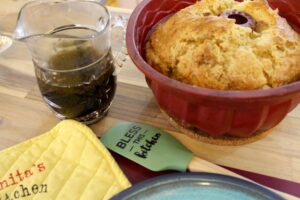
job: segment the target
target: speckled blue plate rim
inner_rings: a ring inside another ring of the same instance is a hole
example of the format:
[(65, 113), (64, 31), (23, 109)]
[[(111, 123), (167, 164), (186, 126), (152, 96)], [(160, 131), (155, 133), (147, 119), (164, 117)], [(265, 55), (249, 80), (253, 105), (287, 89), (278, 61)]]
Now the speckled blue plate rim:
[(143, 181), (123, 191), (111, 198), (111, 200), (123, 200), (131, 196), (148, 188), (151, 188), (156, 186), (157, 184), (162, 183), (167, 183), (176, 180), (178, 181), (182, 179), (183, 180), (187, 180), (189, 179), (194, 180), (196, 179), (208, 181), (211, 180), (223, 181), (229, 183), (235, 184), (256, 191), (262, 194), (275, 200), (285, 200), (284, 198), (267, 189), (263, 187), (248, 181), (233, 177), (225, 175), (211, 173), (197, 172), (190, 173), (186, 173), (182, 172), (184, 173), (173, 173), (165, 175), (160, 176)]

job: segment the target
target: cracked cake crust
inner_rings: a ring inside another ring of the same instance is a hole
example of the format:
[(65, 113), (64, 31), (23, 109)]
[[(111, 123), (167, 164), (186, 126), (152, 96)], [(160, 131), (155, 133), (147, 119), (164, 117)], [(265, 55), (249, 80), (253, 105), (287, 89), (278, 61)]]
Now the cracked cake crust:
[[(159, 25), (151, 35), (149, 40), (146, 45), (146, 58), (148, 63), (158, 71), (172, 78), (185, 83), (201, 87), (224, 90), (243, 90), (260, 89), (272, 87), (276, 87), (296, 81), (300, 79), (300, 40), (299, 36), (288, 24), (285, 19), (279, 16), (277, 10), (272, 10), (264, 0), (246, 0), (239, 2), (232, 0), (202, 0), (178, 12), (172, 16), (164, 23)], [(222, 15), (222, 13), (231, 10), (244, 12), (250, 15), (256, 22), (255, 30), (235, 24), (235, 20)]]

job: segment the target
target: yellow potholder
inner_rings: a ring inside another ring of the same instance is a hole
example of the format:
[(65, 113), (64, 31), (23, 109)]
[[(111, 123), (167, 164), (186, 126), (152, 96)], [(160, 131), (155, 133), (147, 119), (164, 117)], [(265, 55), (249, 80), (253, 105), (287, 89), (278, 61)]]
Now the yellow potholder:
[(65, 200), (74, 200), (78, 199), (87, 200), (93, 200), (108, 199), (117, 193), (129, 187), (130, 184), (108, 151), (100, 142), (93, 132), (86, 126), (75, 121), (69, 120), (61, 122), (49, 132), (20, 144), (4, 150), (0, 152), (0, 200), (25, 200), (29, 199), (44, 200), (52, 200), (56, 199)]

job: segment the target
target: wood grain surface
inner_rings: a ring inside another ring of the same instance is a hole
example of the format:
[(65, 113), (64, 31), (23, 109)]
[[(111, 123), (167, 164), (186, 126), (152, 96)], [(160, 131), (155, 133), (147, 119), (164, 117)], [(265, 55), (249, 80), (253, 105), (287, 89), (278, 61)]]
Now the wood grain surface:
[[(150, 89), (146, 85), (144, 78), (141, 72), (137, 70), (130, 60), (126, 64), (118, 75), (118, 83), (117, 92), (110, 110), (108, 116), (99, 122), (91, 126), (95, 133), (100, 136), (110, 127), (116, 123), (123, 120), (150, 124), (163, 129), (169, 132), (177, 138), (198, 156), (214, 163), (226, 166), (258, 173), (284, 179), (300, 183), (300, 108), (299, 106), (292, 112), (276, 127), (271, 132), (267, 137), (256, 142), (250, 144), (239, 146), (219, 146), (207, 144), (194, 140), (183, 134), (176, 131), (170, 124), (167, 119), (161, 112)], [(42, 100), (39, 92), (34, 74), (34, 70), (30, 55), (25, 45), (19, 42), (14, 42), (11, 48), (0, 55), (0, 150), (16, 144), (43, 133), (52, 128), (58, 121), (50, 110)], [(20, 0), (16, 1), (10, 0), (1, 0), (0, 7), (0, 31), (11, 33), (13, 29), (18, 10), (26, 0)], [(128, 15), (130, 13), (125, 10), (117, 10), (111, 8), (112, 12), (120, 12)]]

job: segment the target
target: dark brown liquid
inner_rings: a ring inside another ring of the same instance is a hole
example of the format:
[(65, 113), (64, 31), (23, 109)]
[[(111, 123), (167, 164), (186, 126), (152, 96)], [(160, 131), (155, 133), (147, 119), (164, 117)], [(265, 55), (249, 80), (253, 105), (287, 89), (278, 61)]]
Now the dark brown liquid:
[(42, 71), (38, 71), (38, 66), (36, 71), (39, 87), (44, 99), (51, 108), (59, 114), (66, 118), (79, 118), (95, 111), (101, 112), (106, 112), (110, 105), (116, 90), (116, 77), (114, 74), (114, 67), (112, 55), (110, 51), (103, 57), (96, 52), (93, 48), (86, 48), (84, 49), (80, 49), (63, 51), (49, 59), (49, 65), (51, 69), (60, 70), (67, 70), (82, 67), (91, 64), (90, 66), (71, 73), (63, 73), (57, 72), (55, 80), (50, 77), (52, 81), (49, 81), (49, 77), (43, 80)]

